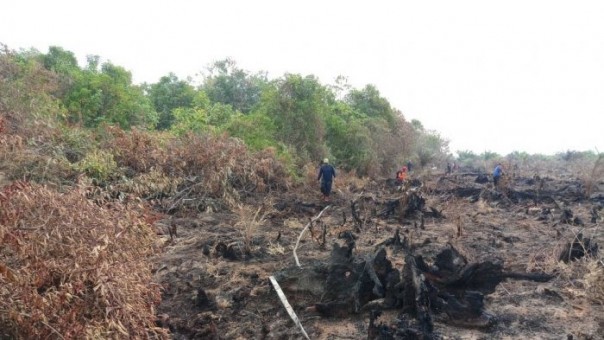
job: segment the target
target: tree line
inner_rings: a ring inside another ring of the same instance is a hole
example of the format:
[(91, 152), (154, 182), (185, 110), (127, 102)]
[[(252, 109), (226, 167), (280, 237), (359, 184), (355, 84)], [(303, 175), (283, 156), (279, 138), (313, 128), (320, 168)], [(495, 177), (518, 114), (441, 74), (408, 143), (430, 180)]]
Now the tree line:
[(131, 72), (108, 61), (102, 62), (100, 56), (88, 56), (86, 65), (80, 67), (74, 53), (57, 46), (51, 46), (45, 54), (36, 50), (13, 51), (4, 46), (0, 56), (1, 87), (7, 90), (0, 94), (2, 110), (51, 116), (61, 124), (91, 129), (106, 125), (114, 125), (126, 130), (135, 128), (150, 131), (164, 131), (175, 134), (200, 133), (224, 134), (240, 139), (252, 150), (274, 149), (280, 158), (295, 168), (327, 157), (333, 160), (338, 166), (361, 175), (389, 174), (409, 160), (421, 165), (444, 159), (449, 153), (448, 142), (436, 132), (425, 129), (418, 120), (409, 121), (383, 97), (375, 86), (369, 85), (359, 89), (349, 85), (344, 77), (338, 77), (333, 84), (323, 84), (315, 75), (286, 74), (274, 79), (269, 79), (266, 72), (253, 72), (240, 68), (234, 60), (224, 59), (211, 64), (199, 85), (194, 85), (190, 79), (179, 79), (173, 72), (164, 76), (155, 83), (133, 84)]

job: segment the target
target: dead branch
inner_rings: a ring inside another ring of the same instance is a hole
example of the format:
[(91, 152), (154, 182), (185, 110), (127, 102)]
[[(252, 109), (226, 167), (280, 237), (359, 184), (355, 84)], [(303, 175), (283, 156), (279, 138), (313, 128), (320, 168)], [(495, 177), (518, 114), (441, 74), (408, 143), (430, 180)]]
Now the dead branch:
[(173, 202), (171, 206), (167, 209), (166, 208), (166, 212), (170, 212), (178, 206), (188, 195), (193, 189), (193, 188), (200, 183), (196, 182), (178, 192), (173, 196), (172, 201)]
[(274, 277), (275, 276), (270, 276), (269, 278), (271, 282), (281, 301), (289, 315), (292, 320), (300, 329), (302, 333), (307, 340), (311, 340), (310, 339), (295, 312), (289, 303), (286, 297), (278, 283)]
[(298, 238), (295, 246), (293, 252), (293, 253), (297, 267), (301, 267), (298, 257), (296, 252), (302, 237), (306, 231), (311, 225), (313, 222), (320, 218), (323, 213), (331, 206), (329, 205), (328, 205), (315, 217), (306, 225), (300, 234)]

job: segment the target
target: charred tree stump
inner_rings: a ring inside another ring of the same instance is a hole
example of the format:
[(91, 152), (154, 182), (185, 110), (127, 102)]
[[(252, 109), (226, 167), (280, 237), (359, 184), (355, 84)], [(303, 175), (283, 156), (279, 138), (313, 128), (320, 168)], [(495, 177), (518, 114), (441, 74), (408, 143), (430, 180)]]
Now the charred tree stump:
[(423, 214), (426, 215), (426, 216), (435, 218), (442, 219), (446, 218), (442, 212), (442, 210), (439, 210), (433, 207), (429, 207), (430, 211)]
[(432, 317), (430, 313), (430, 304), (428, 288), (426, 285), (424, 277), (418, 269), (414, 255), (408, 254), (405, 258), (405, 263), (402, 280), (404, 294), (402, 312), (413, 315), (417, 320), (419, 330), (423, 336), (428, 338), (432, 337), (433, 329), (433, 324)]
[(403, 218), (407, 218), (418, 214), (423, 213), (425, 205), (425, 199), (421, 195), (414, 191), (408, 191), (402, 196), (393, 200), (390, 200), (385, 203), (385, 207), (378, 213), (375, 215), (379, 217), (386, 218), (394, 215)]
[(475, 182), (477, 183), (484, 184), (489, 182), (489, 179), (488, 175), (484, 174), (480, 174), (476, 177)]
[(197, 295), (195, 301), (195, 305), (201, 310), (205, 310), (214, 309), (216, 308), (216, 304), (215, 300), (208, 295), (203, 288), (198, 288), (197, 291)]
[(400, 233), (400, 229), (396, 229), (394, 236), (382, 242), (377, 245), (378, 247), (387, 246), (391, 247), (396, 250), (408, 250), (409, 248), (409, 242), (406, 236), (402, 239), (401, 240)]
[(590, 211), (590, 215), (591, 219), (590, 218), (591, 223), (597, 223), (600, 218), (599, 214), (599, 210), (603, 207), (599, 206), (593, 206)]
[(579, 233), (572, 242), (568, 243), (560, 254), (559, 261), (562, 261), (566, 263), (582, 258), (586, 256), (597, 256), (598, 250), (598, 244), (590, 238), (584, 238), (582, 234), (583, 233)]
[(378, 317), (383, 313), (379, 310), (372, 310), (370, 313), (370, 317), (368, 329), (368, 333), (367, 340), (378, 340), (393, 339), (392, 334), (393, 330), (387, 326), (382, 324), (378, 324), (377, 321)]
[(561, 223), (572, 224), (574, 213), (573, 215), (573, 211), (567, 208), (563, 210), (560, 217), (560, 221)]
[(363, 220), (360, 218), (358, 209), (356, 201), (352, 201), (351, 204), (351, 210), (352, 216), (355, 222), (356, 226), (357, 232), (360, 232), (362, 230), (363, 224)]
[(394, 214), (396, 210), (400, 205), (400, 199), (394, 199), (396, 200), (391, 200), (387, 202), (386, 203), (386, 207), (376, 215), (379, 217), (387, 218)]
[(408, 217), (413, 215), (417, 212), (422, 212), (424, 208), (425, 204), (425, 199), (415, 192), (412, 192), (407, 196), (406, 207), (404, 211), (404, 217)]
[[(490, 261), (471, 263), (451, 245), (443, 250), (428, 264), (421, 256), (412, 254), (412, 247), (404, 246), (397, 231), (392, 238), (382, 243), (374, 255), (364, 258), (353, 254), (355, 247), (354, 234), (348, 233), (341, 238), (346, 239), (346, 245), (334, 244), (328, 264), (307, 269), (295, 268), (295, 271), (278, 274), (284, 290), (294, 289), (298, 293), (302, 293), (301, 287), (306, 287), (306, 292), (322, 300), (307, 309), (326, 317), (342, 317), (367, 311), (371, 312), (371, 321), (368, 331), (368, 339), (432, 339), (436, 337), (434, 333), (434, 316), (442, 316), (445, 322), (465, 327), (489, 327), (496, 322), (496, 318), (485, 311), (484, 295), (494, 292), (497, 285), (506, 279), (519, 279), (543, 282), (551, 279), (553, 275), (527, 273), (505, 272), (501, 261)], [(380, 310), (387, 308), (400, 309), (401, 313), (398, 324), (391, 326), (386, 326), (376, 323)], [(397, 270), (387, 258), (386, 245), (400, 246), (404, 253), (404, 265), (401, 271)]]
[[(393, 269), (391, 262), (386, 257), (386, 251), (382, 248), (371, 258), (356, 263), (352, 256), (353, 242), (352, 245), (341, 246), (335, 243), (331, 256), (325, 286), (324, 302), (315, 304), (315, 310), (324, 316), (342, 316), (360, 312), (363, 307), (370, 302), (384, 297), (386, 293), (386, 288), (396, 283), (397, 275), (392, 273), (399, 273)], [(390, 297), (391, 301), (395, 299)]]

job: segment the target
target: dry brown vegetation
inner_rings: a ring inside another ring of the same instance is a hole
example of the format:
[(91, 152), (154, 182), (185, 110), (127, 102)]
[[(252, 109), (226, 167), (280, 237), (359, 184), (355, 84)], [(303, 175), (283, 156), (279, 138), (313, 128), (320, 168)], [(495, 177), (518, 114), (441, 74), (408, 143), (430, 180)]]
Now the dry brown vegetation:
[(166, 338), (166, 330), (155, 327), (154, 305), (160, 300), (159, 287), (152, 282), (148, 258), (157, 251), (154, 247), (155, 233), (145, 216), (144, 206), (140, 203), (127, 205), (117, 202), (99, 206), (87, 198), (87, 186), (78, 187), (63, 193), (35, 184), (16, 182), (0, 190), (0, 242), (1, 246), (0, 277), (0, 323), (3, 337), (30, 338), (123, 338), (129, 336), (141, 338)]
[[(257, 194), (286, 189), (290, 184), (284, 168), (271, 150), (251, 154), (240, 141), (223, 136), (188, 135), (180, 138), (163, 134), (140, 131), (125, 132), (111, 127), (104, 127), (94, 133), (74, 127), (66, 130), (43, 124), (32, 130), (24, 128), (28, 120), (5, 114), (0, 117), (0, 302), (0, 338), (166, 338), (169, 330), (156, 327), (155, 307), (160, 301), (160, 286), (152, 281), (150, 257), (158, 252), (157, 226), (152, 224), (166, 212), (209, 211), (240, 207), (242, 199)], [(249, 247), (255, 228), (263, 216), (258, 216), (259, 220), (247, 223), (242, 234), (243, 244)]]
[(172, 137), (136, 131), (128, 133), (115, 129), (110, 131), (114, 136), (104, 142), (104, 148), (111, 151), (114, 155), (118, 166), (128, 173), (132, 174), (130, 179), (120, 182), (118, 189), (139, 194), (143, 194), (142, 198), (153, 199), (164, 211), (172, 211), (176, 209), (190, 209), (202, 211), (216, 205), (224, 205), (233, 209), (245, 196), (261, 193), (265, 194), (275, 190), (286, 190), (290, 185), (290, 180), (283, 165), (278, 161), (275, 153), (271, 149), (251, 154), (241, 141), (222, 135), (217, 136), (192, 134), (182, 137)]

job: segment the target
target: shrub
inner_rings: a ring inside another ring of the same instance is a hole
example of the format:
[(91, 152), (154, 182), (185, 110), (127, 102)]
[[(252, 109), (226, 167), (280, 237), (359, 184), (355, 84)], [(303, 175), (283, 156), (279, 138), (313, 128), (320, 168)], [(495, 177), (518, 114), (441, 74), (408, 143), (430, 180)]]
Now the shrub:
[(168, 160), (165, 164), (164, 173), (169, 173), (175, 176), (193, 178), (192, 193), (202, 194), (215, 198), (238, 198), (241, 193), (264, 192), (288, 187), (288, 177), (286, 170), (276, 158), (274, 150), (268, 149), (254, 154), (249, 152), (246, 146), (241, 141), (222, 135), (214, 136), (209, 134), (203, 135), (189, 134), (171, 142), (168, 148)]
[(166, 167), (166, 163), (168, 159), (166, 145), (173, 137), (164, 133), (155, 133), (134, 129), (129, 132), (113, 127), (107, 127), (105, 131), (106, 135), (102, 143), (103, 148), (114, 155), (114, 158), (120, 168), (126, 168), (136, 173), (147, 173), (155, 169), (160, 169)]
[(80, 161), (74, 165), (74, 168), (79, 171), (84, 173), (92, 178), (103, 181), (111, 178), (118, 174), (118, 168), (112, 154), (102, 150), (94, 150), (89, 153)]
[(62, 194), (39, 185), (15, 182), (0, 192), (0, 290), (0, 337), (40, 339), (55, 338), (76, 339), (121, 338), (167, 338), (166, 331), (155, 327), (154, 307), (160, 300), (159, 288), (151, 282), (151, 271), (148, 257), (154, 253), (155, 233), (144, 219), (144, 206), (113, 204), (100, 207), (85, 198), (87, 187), (77, 188)]

